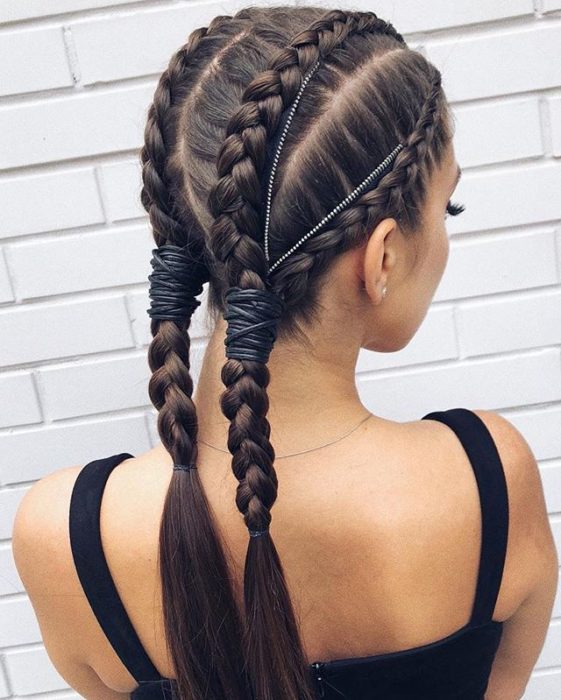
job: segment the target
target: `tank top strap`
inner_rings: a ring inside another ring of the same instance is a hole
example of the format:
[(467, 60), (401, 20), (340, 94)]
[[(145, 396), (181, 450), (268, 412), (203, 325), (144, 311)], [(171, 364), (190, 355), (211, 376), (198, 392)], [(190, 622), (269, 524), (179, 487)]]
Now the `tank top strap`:
[(128, 453), (122, 453), (102, 459), (95, 460), (85, 465), (79, 473), (74, 485), (70, 502), (69, 525), (70, 543), (77, 574), (90, 605), (102, 629), (118, 656), (137, 682), (158, 680), (162, 678), (145, 651), (120, 598), (113, 580), (103, 551), (100, 528), (100, 512), (103, 492), (110, 474), (119, 463), (134, 456)]
[(470, 622), (470, 626), (478, 626), (489, 622), (492, 618), (502, 579), (507, 546), (509, 519), (507, 486), (502, 463), (495, 443), (486, 425), (476, 413), (466, 408), (455, 408), (442, 411), (437, 411), (427, 414), (422, 418), (437, 420), (449, 426), (456, 434), (466, 452), (473, 469), (479, 493), (481, 512), (481, 544), (478, 576), (474, 603)]

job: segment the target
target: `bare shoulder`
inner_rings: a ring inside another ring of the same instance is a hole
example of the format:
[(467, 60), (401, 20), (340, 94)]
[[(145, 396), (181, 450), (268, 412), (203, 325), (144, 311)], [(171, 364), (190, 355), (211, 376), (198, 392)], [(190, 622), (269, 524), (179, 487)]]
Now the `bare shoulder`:
[(520, 567), (526, 572), (526, 584), (529, 590), (540, 583), (535, 577), (540, 577), (542, 573), (558, 567), (557, 554), (549, 520), (539, 466), (530, 446), (524, 436), (513, 423), (496, 412), (479, 409), (473, 411), (483, 422), (493, 438), (502, 463), (509, 496), (509, 546), (518, 553)]
[[(12, 546), (17, 567), (25, 587), (33, 591), (49, 586), (54, 577), (44, 575), (50, 570), (45, 571), (44, 566), (60, 566), (68, 537), (68, 511), (72, 489), (82, 466), (73, 466), (57, 470), (38, 480), (27, 490), (17, 509), (12, 532)], [(60, 582), (56, 581), (53, 586), (60, 591)]]
[(59, 634), (61, 623), (68, 629), (69, 621), (75, 613), (79, 620), (83, 613), (83, 596), (72, 564), (68, 528), (68, 512), (72, 488), (81, 467), (77, 466), (60, 469), (51, 473), (35, 482), (22, 498), (16, 513), (12, 531), (12, 549), (17, 570), (35, 611), (48, 652), (57, 658), (62, 654), (65, 635)]

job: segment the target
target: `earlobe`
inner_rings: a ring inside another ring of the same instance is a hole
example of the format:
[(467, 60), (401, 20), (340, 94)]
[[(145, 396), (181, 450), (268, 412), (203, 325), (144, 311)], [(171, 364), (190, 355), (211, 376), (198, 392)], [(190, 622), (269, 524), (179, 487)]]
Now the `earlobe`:
[(372, 301), (377, 304), (383, 300), (387, 291), (387, 277), (389, 269), (394, 266), (395, 253), (392, 245), (388, 245), (388, 236), (398, 229), (397, 221), (393, 218), (385, 218), (376, 225), (366, 245), (363, 262), (364, 286)]

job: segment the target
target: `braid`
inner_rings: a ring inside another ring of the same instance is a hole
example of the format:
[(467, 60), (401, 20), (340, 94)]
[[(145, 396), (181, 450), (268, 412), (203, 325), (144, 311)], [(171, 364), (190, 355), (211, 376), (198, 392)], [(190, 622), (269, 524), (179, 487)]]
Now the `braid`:
[(370, 231), (374, 226), (372, 211), (378, 219), (382, 211), (384, 216), (392, 216), (412, 229), (418, 223), (414, 217), (415, 208), (407, 205), (406, 196), (422, 199), (427, 183), (426, 178), (435, 165), (433, 158), (436, 127), (435, 113), (440, 109), (441, 89), (441, 73), (430, 63), (428, 69), (431, 86), (414, 128), (405, 139), (405, 146), (395, 158), (392, 169), (382, 176), (375, 188), (365, 191), (351, 206), (344, 209), (331, 220), (320, 232), (303, 243), (299, 250), (280, 265), (275, 273), (275, 290), (294, 305), (309, 292), (309, 278), (317, 268), (324, 268), (328, 259), (350, 238), (349, 232), (361, 227)]
[[(242, 634), (238, 611), (233, 598), (226, 559), (197, 470), (187, 472), (173, 470), (160, 530), (160, 571), (163, 589), (164, 623), (177, 675), (177, 686), (180, 698), (233, 698), (243, 700), (247, 697), (247, 685), (240, 679), (243, 657), (238, 643)], [(184, 249), (201, 267), (205, 254), (204, 236), (193, 223), (188, 229), (179, 217), (179, 209), (171, 193), (178, 174), (170, 158), (175, 145), (175, 109), (186, 82), (193, 79), (193, 62), (206, 38), (217, 32), (233, 18), (222, 16), (214, 18), (210, 25), (193, 30), (186, 44), (175, 53), (161, 76), (148, 113), (141, 156), (143, 185), (140, 200), (148, 213), (156, 244), (184, 244)], [(176, 464), (197, 464), (197, 413), (192, 399), (193, 383), (190, 372), (190, 346), (189, 329), (191, 317), (189, 313), (181, 320), (151, 319), (152, 340), (148, 352), (148, 361), (152, 373), (148, 388), (150, 398), (158, 412), (157, 427), (163, 444)], [(179, 558), (190, 574), (187, 581), (178, 570), (175, 562)], [(208, 585), (209, 567), (204, 565), (212, 560), (213, 586)], [(216, 662), (209, 675), (208, 660), (213, 654)], [(185, 663), (186, 644), (192, 663)], [(196, 599), (196, 604), (189, 604), (189, 599)], [(188, 616), (180, 613), (189, 610)]]
[(426, 191), (426, 172), (431, 173), (435, 164), (431, 157), (433, 152), (432, 148), (435, 131), (435, 113), (439, 106), (439, 100), (441, 96), (441, 73), (434, 67), (430, 74), (431, 86), (414, 129), (407, 138), (405, 142), (405, 147), (396, 157), (393, 168), (381, 179), (376, 188), (365, 194), (361, 202), (363, 206), (372, 206), (387, 212), (399, 212), (407, 209), (404, 203), (404, 194), (409, 190), (413, 190), (420, 199)]
[[(276, 131), (283, 112), (295, 97), (306, 73), (314, 63), (342, 45), (351, 35), (369, 33), (386, 34), (402, 44), (404, 39), (391, 26), (371, 13), (347, 12), (336, 10), (327, 13), (295, 37), (286, 48), (278, 52), (265, 71), (252, 81), (245, 89), (240, 107), (228, 122), (225, 139), (217, 159), (218, 180), (209, 195), (208, 204), (214, 219), (211, 230), (211, 247), (216, 258), (224, 263), (228, 283), (243, 289), (266, 290), (268, 265), (262, 245), (262, 175), (266, 158), (267, 141)], [(271, 535), (266, 532), (264, 537), (250, 537), (245, 569), (244, 592), (246, 615), (246, 645), (250, 677), (255, 682), (254, 695), (261, 700), (310, 700), (313, 696), (297, 625), (280, 560)], [(222, 380), (226, 388), (221, 397), (221, 410), (230, 421), (228, 446), (232, 456), (232, 469), (239, 482), (235, 501), (250, 531), (267, 531), (271, 520), (270, 510), (277, 497), (278, 479), (273, 465), (276, 452), (270, 442), (270, 425), (266, 417), (269, 406), (267, 391), (270, 375), (266, 364), (251, 360), (228, 359), (222, 369)]]

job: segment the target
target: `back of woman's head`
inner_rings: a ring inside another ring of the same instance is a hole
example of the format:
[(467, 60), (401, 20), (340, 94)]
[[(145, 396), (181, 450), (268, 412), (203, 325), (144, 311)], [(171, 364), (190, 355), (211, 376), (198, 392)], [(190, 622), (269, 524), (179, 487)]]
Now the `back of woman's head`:
[[(208, 306), (213, 319), (228, 315), (228, 289), (272, 291), (283, 303), (276, 335), (305, 338), (305, 329), (319, 314), (318, 296), (329, 275), (331, 264), (344, 252), (364, 243), (379, 220), (393, 216), (406, 236), (419, 236), (429, 177), (442, 160), (452, 137), (452, 121), (438, 70), (419, 53), (408, 48), (398, 31), (371, 12), (347, 12), (310, 6), (245, 8), (232, 17), (216, 17), (207, 29), (197, 29), (171, 60), (157, 87), (145, 130), (142, 202), (148, 212), (157, 246), (176, 245), (192, 266), (194, 295), (209, 281)], [(182, 699), (312, 700), (314, 689), (280, 560), (268, 527), (278, 485), (267, 417), (269, 372), (266, 361), (228, 357), (220, 373), (225, 386), (220, 407), (230, 422), (228, 445), (238, 486), (235, 501), (249, 531), (242, 610), (236, 601), (232, 571), (196, 469), (174, 470), (165, 503), (160, 534), (160, 566), (166, 636), (176, 675), (175, 689)], [(157, 410), (159, 437), (176, 464), (197, 465), (197, 422), (189, 357), (189, 318), (199, 302), (194, 300), (170, 315), (152, 310), (149, 394)], [(352, 198), (348, 197), (393, 152), (381, 175)], [(332, 217), (311, 236), (306, 235), (333, 209)]]

